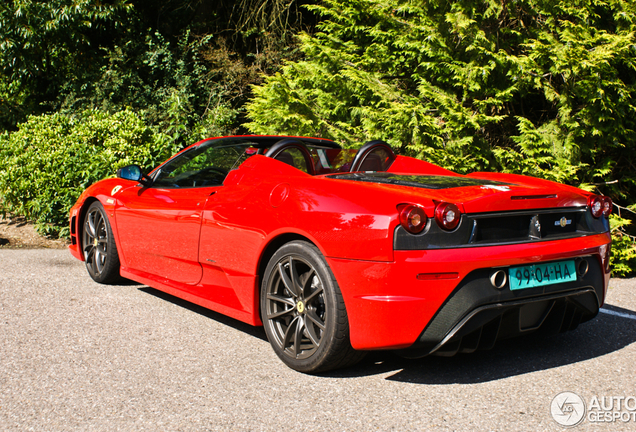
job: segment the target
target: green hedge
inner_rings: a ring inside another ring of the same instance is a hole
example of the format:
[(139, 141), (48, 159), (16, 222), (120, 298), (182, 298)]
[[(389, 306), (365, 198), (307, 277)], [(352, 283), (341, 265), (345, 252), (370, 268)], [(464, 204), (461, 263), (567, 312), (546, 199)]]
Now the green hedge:
[(156, 165), (173, 152), (168, 140), (152, 131), (136, 114), (128, 109), (112, 114), (96, 111), (88, 111), (76, 116), (58, 114), (33, 116), (20, 126), (17, 132), (0, 134), (0, 198), (2, 211), (23, 215), (35, 222), (40, 233), (53, 236), (68, 236), (68, 211), (85, 188), (103, 178), (113, 175), (116, 169), (129, 164), (136, 163), (147, 169)]

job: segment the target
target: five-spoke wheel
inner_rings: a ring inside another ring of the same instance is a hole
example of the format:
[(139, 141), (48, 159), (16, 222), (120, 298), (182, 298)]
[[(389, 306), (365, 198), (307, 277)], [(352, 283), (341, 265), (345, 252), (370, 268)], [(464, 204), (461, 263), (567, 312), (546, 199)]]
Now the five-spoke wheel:
[(271, 258), (266, 270), (261, 293), (261, 313), (269, 341), (280, 358), (292, 368), (304, 372), (318, 372), (348, 365), (358, 361), (362, 354), (351, 349), (346, 311), (339, 288), (323, 256), (316, 247), (306, 242), (294, 241), (282, 246)]
[(83, 227), (82, 244), (85, 262), (89, 274), (95, 282), (104, 283), (110, 283), (114, 282), (120, 278), (119, 271), (119, 259), (110, 224), (102, 205), (98, 202), (94, 202), (90, 206), (85, 214)]

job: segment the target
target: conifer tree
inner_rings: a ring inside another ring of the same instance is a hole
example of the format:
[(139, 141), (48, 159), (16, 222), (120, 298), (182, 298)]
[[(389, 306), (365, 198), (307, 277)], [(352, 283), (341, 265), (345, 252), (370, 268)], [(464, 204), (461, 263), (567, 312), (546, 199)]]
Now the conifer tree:
[[(400, 152), (425, 159), (461, 173), (478, 170), (511, 172), (545, 178), (608, 194), (618, 203), (633, 203), (636, 190), (636, 3), (630, 0), (458, 0), (325, 0), (310, 8), (323, 18), (315, 35), (301, 34), (299, 39), (304, 59), (286, 64), (281, 71), (254, 88), (254, 96), (247, 108), (249, 127), (254, 133), (308, 135), (332, 138), (353, 148), (370, 139), (384, 139)], [(615, 274), (624, 275), (636, 268), (636, 236), (630, 235), (628, 226), (635, 206), (616, 206), (611, 222), (614, 245), (612, 258)]]

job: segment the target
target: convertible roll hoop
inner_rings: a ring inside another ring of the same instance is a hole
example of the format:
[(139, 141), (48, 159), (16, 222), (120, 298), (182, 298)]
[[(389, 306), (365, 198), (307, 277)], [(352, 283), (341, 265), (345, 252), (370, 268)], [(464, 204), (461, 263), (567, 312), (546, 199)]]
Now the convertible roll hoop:
[(307, 147), (300, 141), (293, 139), (283, 139), (274, 144), (265, 154), (265, 156), (275, 159), (302, 170), (302, 167), (297, 166), (297, 159), (295, 160), (293, 156), (293, 150), (296, 149), (301, 153), (304, 159), (306, 169), (304, 171), (311, 175), (315, 175), (315, 171), (312, 157)]
[(364, 171), (386, 171), (391, 165), (395, 159), (396, 156), (389, 144), (380, 140), (374, 140), (366, 143), (359, 149), (352, 163), (350, 170), (351, 172)]

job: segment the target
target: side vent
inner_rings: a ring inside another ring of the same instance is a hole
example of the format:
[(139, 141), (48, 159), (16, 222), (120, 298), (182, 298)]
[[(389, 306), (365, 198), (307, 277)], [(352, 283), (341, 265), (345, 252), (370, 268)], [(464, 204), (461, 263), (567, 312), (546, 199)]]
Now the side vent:
[(76, 230), (76, 216), (73, 216), (71, 219), (70, 223), (71, 243), (72, 245), (76, 245), (77, 243)]

